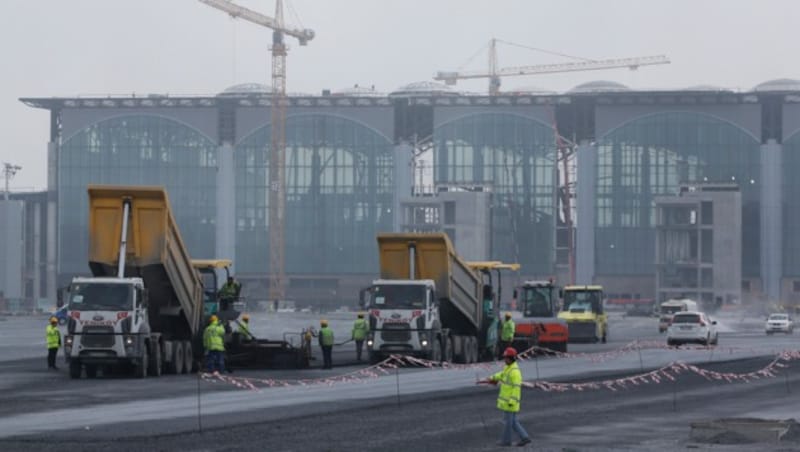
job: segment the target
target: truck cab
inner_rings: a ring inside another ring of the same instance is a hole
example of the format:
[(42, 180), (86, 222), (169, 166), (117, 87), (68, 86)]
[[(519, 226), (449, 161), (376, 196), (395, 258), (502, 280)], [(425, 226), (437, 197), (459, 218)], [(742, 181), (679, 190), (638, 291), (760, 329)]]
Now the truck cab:
[(81, 278), (74, 278), (69, 288), (67, 334), (64, 341), (65, 354), (70, 358), (70, 373), (73, 378), (79, 377), (82, 369), (81, 365), (85, 366), (87, 376), (95, 377), (99, 365), (113, 364), (125, 357), (133, 357), (128, 362), (135, 367), (141, 365), (142, 348), (147, 347), (150, 333), (147, 308), (147, 295), (142, 278), (117, 278), (111, 277)]
[(568, 332), (567, 322), (557, 316), (563, 291), (551, 280), (545, 281), (525, 281), (522, 286), (515, 289), (515, 297), (524, 317), (516, 322), (514, 344), (517, 349), (521, 351), (534, 346), (538, 346), (559, 352), (567, 352)]
[(608, 326), (607, 315), (604, 309), (604, 294), (602, 286), (588, 286), (565, 286), (564, 291), (563, 309), (557, 317), (567, 322), (570, 342), (607, 342)]
[(233, 261), (225, 259), (204, 259), (202, 260), (192, 260), (192, 265), (199, 273), (203, 288), (204, 319), (208, 319), (212, 315), (216, 315), (224, 322), (236, 320), (243, 309), (242, 302), (238, 300), (231, 306), (223, 306), (219, 296), (219, 291), (224, 283), (230, 275), (230, 269)]
[(380, 279), (373, 281), (371, 286), (361, 292), (361, 304), (369, 313), (370, 332), (366, 343), (371, 362), (376, 362), (393, 353), (404, 353), (437, 360), (443, 359), (443, 346), (441, 338), (441, 326), (439, 309), (435, 294), (436, 288), (433, 280), (388, 280)]

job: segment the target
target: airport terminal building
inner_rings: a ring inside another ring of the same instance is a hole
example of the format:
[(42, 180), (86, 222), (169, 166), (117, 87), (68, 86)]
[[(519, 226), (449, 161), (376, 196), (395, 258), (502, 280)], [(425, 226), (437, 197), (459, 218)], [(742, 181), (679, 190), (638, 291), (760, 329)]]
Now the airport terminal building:
[[(588, 82), (565, 93), (525, 90), (493, 96), (464, 93), (430, 82), (413, 83), (385, 95), (360, 87), (315, 95), (295, 94), (288, 97), (286, 143), (286, 250), (287, 294), (290, 299), (352, 305), (360, 288), (377, 275), (376, 233), (397, 230), (400, 198), (411, 196), (414, 180), (411, 155), (423, 148), (432, 151), (432, 184), (486, 188), (491, 194), (490, 259), (522, 263), (521, 279), (563, 275), (567, 259), (563, 251), (558, 154), (555, 130), (576, 144), (574, 181), (576, 282), (603, 284), (608, 292), (633, 293), (652, 298), (655, 292), (655, 198), (674, 194), (681, 184), (734, 183), (741, 192), (741, 219), (742, 298), (800, 302), (800, 179), (794, 173), (800, 169), (800, 81), (783, 79), (763, 83), (744, 93), (704, 86), (672, 91), (636, 91), (612, 82)], [(25, 104), (50, 111), (48, 199), (58, 227), (52, 229), (59, 286), (76, 274), (87, 274), (87, 184), (144, 184), (165, 186), (192, 258), (232, 258), (250, 297), (265, 297), (269, 271), (268, 178), (271, 97), (268, 86), (236, 85), (215, 96), (134, 95), (125, 97), (23, 98)]]

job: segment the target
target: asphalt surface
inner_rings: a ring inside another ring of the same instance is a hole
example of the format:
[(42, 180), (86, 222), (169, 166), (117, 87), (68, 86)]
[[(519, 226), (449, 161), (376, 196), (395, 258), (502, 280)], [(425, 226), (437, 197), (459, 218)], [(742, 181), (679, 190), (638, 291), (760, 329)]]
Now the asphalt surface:
[[(500, 368), (496, 363), (459, 369), (404, 369), (376, 377), (357, 375), (366, 365), (355, 365), (349, 343), (334, 356), (334, 362), (353, 364), (327, 371), (312, 369), (301, 371), (238, 371), (232, 376), (258, 378), (264, 383), (311, 378), (303, 385), (272, 387), (257, 383), (259, 391), (243, 390), (227, 383), (204, 381), (195, 376), (168, 376), (157, 379), (100, 378), (93, 380), (70, 380), (65, 373), (44, 371), (44, 356), (10, 359), (0, 362), (0, 450), (111, 450), (381, 450), (492, 450), (501, 428), (499, 412), (493, 407), (497, 389), (474, 385), (475, 380)], [(688, 441), (689, 422), (720, 417), (791, 418), (800, 415), (798, 364), (793, 363), (775, 376), (746, 383), (723, 383), (684, 373), (674, 383), (642, 384), (615, 391), (605, 389), (559, 393), (525, 388), (520, 418), (534, 439), (533, 450), (672, 450), (693, 447), (721, 450), (800, 450), (799, 444), (705, 446)], [(702, 368), (726, 372), (748, 372), (763, 368), (779, 350), (798, 349), (795, 336), (764, 336), (763, 320), (729, 316), (720, 319), (720, 346), (711, 350), (670, 350), (653, 346), (664, 341), (655, 319), (612, 317), (610, 343), (571, 346), (570, 352), (588, 352), (593, 354), (568, 358), (541, 358), (522, 364), (526, 381), (595, 381), (642, 373), (674, 361), (694, 362)], [(14, 337), (0, 338), (0, 356), (4, 356), (10, 340), (42, 350), (44, 340), (28, 330), (39, 330), (43, 319), (17, 319), (0, 330)], [(262, 320), (262, 325), (279, 322), (291, 329), (312, 319), (293, 317)], [(351, 318), (330, 319), (338, 337), (346, 335)], [(622, 353), (619, 348), (639, 338), (647, 348)], [(353, 372), (358, 377), (343, 381), (329, 378)], [(312, 385), (314, 379), (329, 379)]]

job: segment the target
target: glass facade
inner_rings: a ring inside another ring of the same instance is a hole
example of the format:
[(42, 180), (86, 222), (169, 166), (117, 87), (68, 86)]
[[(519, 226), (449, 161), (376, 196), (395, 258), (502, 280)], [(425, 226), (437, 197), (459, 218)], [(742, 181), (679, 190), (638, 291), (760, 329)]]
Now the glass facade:
[(158, 185), (166, 187), (175, 217), (190, 255), (194, 258), (212, 258), (215, 252), (216, 180), (216, 144), (194, 129), (178, 122), (158, 116), (136, 115), (118, 117), (102, 121), (87, 127), (65, 140), (60, 147), (58, 175), (60, 238), (59, 242), (60, 270), (62, 274), (88, 273), (88, 205), (87, 184), (138, 185)]
[(797, 176), (797, 170), (800, 166), (800, 131), (785, 140), (783, 144), (783, 176), (783, 276), (788, 277), (800, 277), (800, 180)]
[(675, 194), (680, 183), (739, 183), (742, 195), (742, 247), (743, 277), (757, 277), (760, 272), (760, 228), (759, 223), (760, 185), (760, 144), (756, 139), (738, 127), (710, 115), (688, 112), (665, 112), (642, 117), (624, 125), (598, 140), (598, 148), (596, 212), (596, 275), (654, 275), (655, 243), (655, 220), (654, 197)]
[[(392, 229), (393, 147), (390, 141), (375, 131), (356, 122), (334, 116), (313, 114), (288, 117), (286, 135), (286, 214), (285, 237), (286, 255), (285, 266), (287, 273), (374, 273), (378, 263), (376, 233)], [(268, 236), (268, 175), (270, 126), (264, 126), (241, 140), (236, 147), (235, 155), (236, 181), (236, 249), (238, 272), (263, 274), (269, 271)]]
[(434, 132), (435, 184), (490, 185), (493, 193), (492, 224), (492, 259), (521, 263), (524, 274), (548, 275), (553, 273), (555, 228), (555, 143), (553, 130), (546, 125), (525, 117), (502, 113), (478, 113), (439, 126)]

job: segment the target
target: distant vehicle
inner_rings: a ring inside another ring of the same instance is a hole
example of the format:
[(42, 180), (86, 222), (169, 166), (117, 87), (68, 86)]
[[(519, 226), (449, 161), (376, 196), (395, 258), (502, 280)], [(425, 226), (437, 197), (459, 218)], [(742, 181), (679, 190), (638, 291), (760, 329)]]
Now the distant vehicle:
[(606, 343), (608, 334), (608, 326), (607, 315), (604, 310), (604, 295), (602, 286), (592, 285), (594, 286), (566, 286), (563, 290), (564, 295), (563, 310), (558, 314), (558, 318), (566, 322), (568, 327), (568, 342), (599, 342)]
[(793, 334), (793, 322), (790, 316), (784, 313), (774, 313), (769, 316), (766, 322), (765, 329), (766, 334), (769, 335), (778, 332), (789, 334)]
[(285, 300), (278, 301), (278, 306), (276, 312), (281, 313), (293, 313), (297, 311), (296, 305), (295, 301)]
[(520, 351), (528, 349), (533, 346), (538, 346), (560, 352), (567, 352), (569, 333), (566, 321), (558, 318), (559, 300), (563, 293), (562, 289), (551, 280), (544, 281), (525, 281), (522, 286), (515, 290), (515, 297), (522, 308), (523, 318), (516, 321), (514, 339), (514, 346)]
[(673, 316), (671, 325), (667, 328), (667, 346), (677, 346), (686, 343), (700, 343), (704, 345), (718, 344), (718, 333), (716, 327), (717, 322), (709, 319), (704, 312), (689, 311), (687, 312), (678, 312)]
[(669, 327), (672, 321), (673, 315), (679, 312), (694, 311), (698, 311), (697, 303), (695, 301), (688, 299), (670, 299), (660, 305), (659, 328), (659, 332), (662, 333)]
[(67, 323), (69, 314), (68, 311), (68, 306), (64, 305), (56, 310), (50, 315), (57, 318), (59, 325), (64, 325)]

